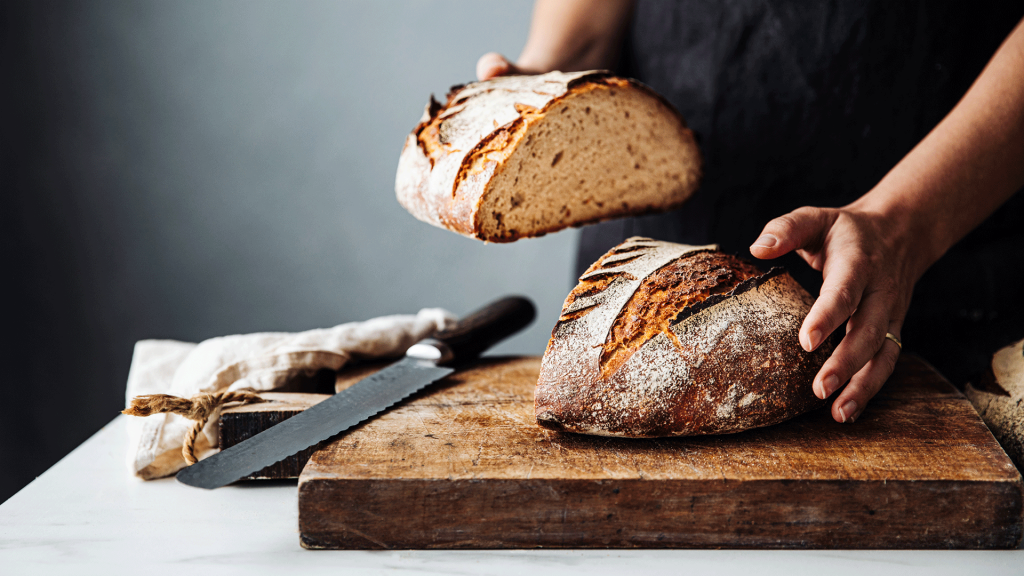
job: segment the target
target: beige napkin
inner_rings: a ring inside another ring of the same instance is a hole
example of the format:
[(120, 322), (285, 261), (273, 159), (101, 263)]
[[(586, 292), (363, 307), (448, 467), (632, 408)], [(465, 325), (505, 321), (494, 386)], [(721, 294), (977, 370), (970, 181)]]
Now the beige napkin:
[[(262, 392), (284, 386), (290, 378), (300, 374), (311, 374), (320, 369), (338, 370), (351, 358), (397, 357), (415, 342), (454, 322), (455, 317), (446, 310), (422, 309), (417, 315), (394, 315), (298, 333), (260, 333), (219, 337), (197, 344), (168, 340), (143, 340), (136, 344), (127, 383), (126, 407), (134, 396), (146, 394), (169, 394), (187, 398), (197, 393), (249, 387)], [(128, 418), (129, 445), (126, 463), (133, 474), (147, 480), (174, 474), (186, 465), (181, 449), (184, 437), (193, 422), (175, 414), (159, 414), (141, 418)], [(216, 452), (219, 411), (210, 418), (195, 444), (195, 454), (200, 460)]]

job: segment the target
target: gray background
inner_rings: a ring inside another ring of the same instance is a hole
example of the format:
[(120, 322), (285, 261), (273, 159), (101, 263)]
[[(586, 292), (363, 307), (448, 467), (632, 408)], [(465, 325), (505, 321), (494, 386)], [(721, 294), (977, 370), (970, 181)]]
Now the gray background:
[(539, 305), (538, 321), (525, 333), (500, 346), (499, 352), (541, 354), (571, 282), (576, 230), (508, 245), (486, 245), (416, 221), (395, 202), (393, 184), (399, 151), (431, 92), (442, 96), (451, 84), (473, 80), (477, 56), (492, 50), (518, 55), (528, 30), (532, 1), (481, 2), (397, 1), (382, 2), (94, 1), (70, 3), (6, 2), (3, 9), (2, 136), (3, 335), (3, 401), (0, 406), (0, 502), (112, 419), (120, 409), (134, 341), (148, 337), (196, 341), (223, 334), (257, 331), (296, 331), (438, 305), (462, 314), (500, 294), (524, 293)]

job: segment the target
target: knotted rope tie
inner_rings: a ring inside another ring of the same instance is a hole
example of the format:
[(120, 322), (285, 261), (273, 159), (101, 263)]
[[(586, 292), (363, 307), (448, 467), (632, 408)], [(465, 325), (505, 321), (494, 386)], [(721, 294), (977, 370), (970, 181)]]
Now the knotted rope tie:
[(194, 454), (194, 445), (197, 437), (215, 410), (220, 406), (227, 403), (238, 402), (245, 404), (264, 402), (262, 398), (251, 389), (240, 389), (232, 391), (227, 390), (211, 393), (203, 393), (197, 394), (188, 399), (164, 394), (141, 395), (133, 398), (130, 407), (122, 411), (123, 414), (142, 417), (162, 413), (175, 413), (194, 421), (192, 428), (187, 432), (182, 448), (182, 455), (190, 466), (198, 461)]

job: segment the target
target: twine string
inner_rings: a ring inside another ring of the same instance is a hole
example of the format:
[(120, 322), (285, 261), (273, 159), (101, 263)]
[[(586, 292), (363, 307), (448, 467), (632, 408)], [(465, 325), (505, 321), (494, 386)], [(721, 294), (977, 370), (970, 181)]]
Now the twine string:
[(225, 404), (235, 402), (245, 404), (265, 402), (256, 392), (250, 389), (229, 390), (225, 390), (211, 393), (202, 393), (186, 398), (163, 394), (140, 395), (133, 398), (129, 407), (121, 412), (126, 415), (142, 417), (154, 414), (169, 413), (178, 414), (194, 422), (192, 427), (188, 430), (182, 447), (182, 454), (189, 466), (199, 461), (195, 456), (194, 449), (196, 439), (215, 410)]

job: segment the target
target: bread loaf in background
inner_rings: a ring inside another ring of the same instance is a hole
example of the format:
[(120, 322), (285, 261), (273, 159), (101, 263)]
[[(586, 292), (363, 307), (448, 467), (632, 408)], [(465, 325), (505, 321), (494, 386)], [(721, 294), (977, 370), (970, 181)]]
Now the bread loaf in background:
[(535, 400), (537, 422), (546, 428), (588, 434), (630, 437), (649, 437), (731, 433), (781, 422), (822, 404), (812, 391), (812, 379), (833, 350), (831, 339), (810, 354), (801, 349), (797, 333), (814, 299), (781, 268), (764, 273), (741, 259), (717, 251), (716, 246), (690, 246), (634, 237), (612, 249), (587, 270), (566, 300), (543, 359)]
[(965, 393), (977, 411), (1019, 470), (1024, 471), (1024, 339), (1000, 350), (994, 354), (990, 367), (980, 378), (966, 386)]
[(444, 104), (431, 99), (419, 124), (406, 140), (395, 179), (398, 202), (418, 219), (483, 241), (507, 242), (611, 218), (668, 210), (678, 207), (697, 189), (701, 175), (701, 156), (693, 136), (676, 110), (655, 92), (640, 83), (598, 71), (503, 77), (453, 88)]

